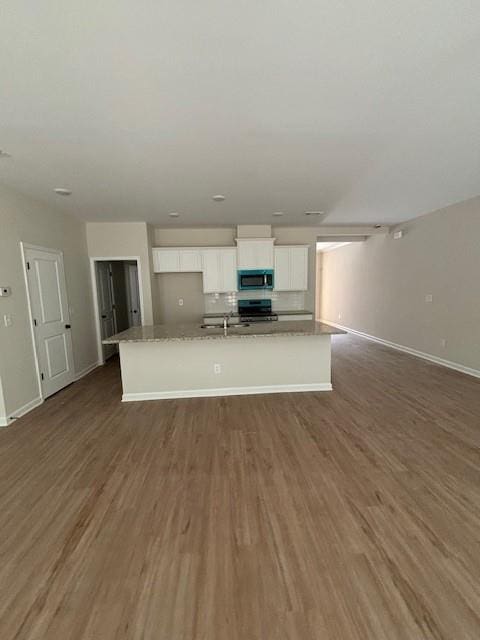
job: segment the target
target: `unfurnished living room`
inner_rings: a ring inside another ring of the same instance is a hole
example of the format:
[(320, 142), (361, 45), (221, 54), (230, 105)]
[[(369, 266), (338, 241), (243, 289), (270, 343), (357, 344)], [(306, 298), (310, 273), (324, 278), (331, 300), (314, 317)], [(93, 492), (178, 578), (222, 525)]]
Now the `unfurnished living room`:
[(21, 0), (1, 4), (0, 22), (0, 640), (480, 640), (480, 3), (469, 0), (227, 1)]

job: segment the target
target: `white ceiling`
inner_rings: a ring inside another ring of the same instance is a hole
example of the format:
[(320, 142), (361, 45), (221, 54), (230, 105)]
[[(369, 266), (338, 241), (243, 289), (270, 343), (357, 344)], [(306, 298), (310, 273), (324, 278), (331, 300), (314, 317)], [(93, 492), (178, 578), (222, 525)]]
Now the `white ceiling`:
[[(105, 0), (59, 1), (18, 0), (2, 4), (0, 18), (0, 147), (13, 155), (0, 160), (0, 182), (89, 220), (143, 220), (163, 224), (228, 224), (245, 223), (316, 224), (302, 214), (306, 209), (327, 210), (327, 224), (398, 222), (480, 193), (480, 3), (476, 0), (342, 0), (261, 0), (230, 1), (226, 0)], [(70, 187), (74, 193), (69, 199), (53, 195), (53, 187)], [(212, 203), (210, 196), (220, 193), (228, 198), (221, 204)], [(181, 212), (181, 218), (170, 220), (169, 211)], [(271, 218), (274, 211), (285, 211), (283, 218)]]

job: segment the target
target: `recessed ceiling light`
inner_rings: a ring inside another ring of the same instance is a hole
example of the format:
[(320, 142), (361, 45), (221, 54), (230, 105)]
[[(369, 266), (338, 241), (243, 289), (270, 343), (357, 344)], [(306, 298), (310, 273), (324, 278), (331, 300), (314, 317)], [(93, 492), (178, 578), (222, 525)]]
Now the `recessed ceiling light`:
[(179, 217), (180, 214), (177, 212), (170, 212), (168, 215), (173, 218)]
[(12, 155), (5, 151), (0, 149), (0, 158), (10, 158), (11, 156)]
[(324, 214), (326, 212), (322, 211), (305, 211), (305, 215), (310, 216), (319, 216)]
[(282, 216), (285, 214), (282, 212), (275, 212), (271, 215), (278, 217)]
[(225, 200), (225, 196), (218, 194), (219, 195), (215, 195), (211, 198), (216, 202), (223, 202)]
[(73, 192), (69, 189), (65, 188), (55, 188), (54, 191), (56, 194), (64, 196), (70, 196), (72, 193)]

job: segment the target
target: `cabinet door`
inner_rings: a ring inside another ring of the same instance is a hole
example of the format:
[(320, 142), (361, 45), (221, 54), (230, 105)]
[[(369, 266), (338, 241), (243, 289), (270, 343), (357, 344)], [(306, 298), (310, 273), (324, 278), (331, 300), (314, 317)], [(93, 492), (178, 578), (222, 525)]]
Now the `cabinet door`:
[(237, 252), (238, 264), (238, 269), (271, 269), (273, 266), (273, 239), (259, 240), (240, 239), (238, 242)]
[(201, 252), (197, 249), (181, 249), (179, 253), (180, 263), (180, 271), (185, 272), (202, 272), (202, 261)]
[(274, 281), (274, 290), (285, 291), (291, 290), (290, 263), (290, 249), (287, 247), (275, 247), (274, 254), (275, 252)]
[(170, 272), (176, 272), (180, 271), (180, 261), (179, 259), (180, 253), (178, 249), (171, 249), (153, 248), (153, 257), (154, 271), (155, 273)]
[(237, 268), (236, 249), (219, 249), (221, 269), (221, 290), (224, 292), (230, 292), (237, 291)]
[(208, 293), (219, 292), (221, 288), (220, 267), (219, 255), (218, 250), (205, 250), (203, 253), (203, 289), (204, 293)]
[(290, 280), (291, 290), (296, 291), (308, 290), (308, 247), (292, 247), (290, 250), (290, 269), (291, 275)]
[(274, 264), (273, 241), (268, 241), (264, 242), (260, 241), (256, 241), (254, 249), (256, 268), (262, 269), (271, 269)]
[(256, 260), (255, 249), (252, 242), (242, 242), (244, 241), (238, 243), (237, 251), (238, 267), (240, 269), (252, 269), (256, 268)]

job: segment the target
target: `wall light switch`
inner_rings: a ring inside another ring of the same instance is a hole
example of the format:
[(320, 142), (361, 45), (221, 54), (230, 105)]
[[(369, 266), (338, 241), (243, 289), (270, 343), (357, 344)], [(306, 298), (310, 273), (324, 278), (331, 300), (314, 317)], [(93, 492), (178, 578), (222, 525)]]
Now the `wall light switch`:
[(178, 300), (178, 304), (179, 306), (183, 306), (184, 304), (184, 300), (183, 298), (179, 298)]
[(13, 322), (12, 317), (11, 315), (6, 314), (3, 316), (5, 328), (6, 327), (10, 327), (11, 326)]
[(425, 302), (427, 303), (431, 303), (433, 300), (433, 295), (431, 294), (426, 294), (425, 297)]

